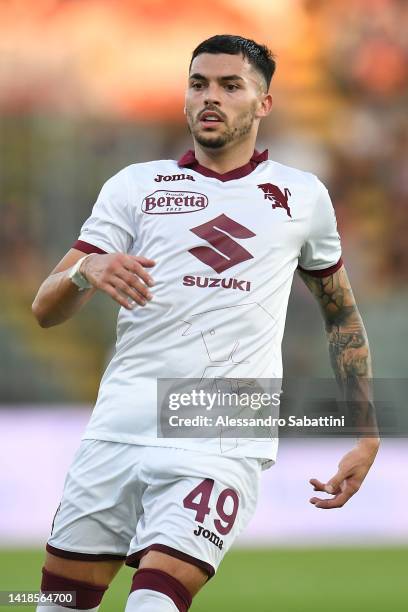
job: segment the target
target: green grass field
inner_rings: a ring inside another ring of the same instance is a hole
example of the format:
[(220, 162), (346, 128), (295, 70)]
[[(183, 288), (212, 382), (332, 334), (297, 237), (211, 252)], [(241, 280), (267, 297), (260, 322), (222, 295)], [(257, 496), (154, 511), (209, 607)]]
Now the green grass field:
[[(289, 549), (239, 550), (229, 553), (217, 574), (196, 598), (191, 608), (192, 612), (312, 612), (408, 612), (408, 548), (381, 548), (377, 549), (345, 549), (293, 550)], [(0, 554), (0, 590), (37, 590), (43, 558), (43, 551), (19, 550), (8, 551), (2, 550)], [(105, 597), (100, 612), (119, 612), (123, 610), (133, 570), (125, 567), (118, 575)], [(35, 608), (28, 606), (14, 606), (9, 608), (15, 612), (27, 612)]]

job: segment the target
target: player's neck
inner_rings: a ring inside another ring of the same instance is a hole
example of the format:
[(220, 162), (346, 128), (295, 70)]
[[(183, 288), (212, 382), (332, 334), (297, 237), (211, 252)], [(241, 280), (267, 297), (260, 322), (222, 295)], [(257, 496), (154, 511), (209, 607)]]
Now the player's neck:
[(217, 173), (222, 174), (243, 166), (249, 162), (254, 152), (254, 143), (252, 141), (239, 144), (235, 144), (230, 148), (214, 149), (204, 148), (196, 142), (194, 144), (195, 152), (195, 156), (198, 162), (203, 166)]

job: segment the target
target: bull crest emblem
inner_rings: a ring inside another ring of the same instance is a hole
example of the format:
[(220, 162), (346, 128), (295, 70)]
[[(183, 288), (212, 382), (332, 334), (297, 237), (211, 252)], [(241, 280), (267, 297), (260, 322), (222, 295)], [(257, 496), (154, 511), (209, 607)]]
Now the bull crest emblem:
[(292, 217), (288, 203), (288, 196), (292, 196), (290, 191), (286, 186), (283, 192), (279, 187), (270, 183), (264, 183), (257, 186), (264, 192), (264, 198), (273, 202), (272, 209), (279, 208), (283, 208), (286, 212), (289, 217)]

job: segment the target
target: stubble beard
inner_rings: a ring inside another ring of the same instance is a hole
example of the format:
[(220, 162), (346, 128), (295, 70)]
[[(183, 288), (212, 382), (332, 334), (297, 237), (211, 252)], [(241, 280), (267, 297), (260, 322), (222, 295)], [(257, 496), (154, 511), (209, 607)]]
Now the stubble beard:
[(250, 109), (236, 118), (233, 124), (229, 126), (224, 122), (225, 130), (220, 134), (205, 133), (201, 130), (197, 122), (195, 122), (190, 111), (187, 111), (187, 121), (190, 132), (197, 143), (204, 147), (211, 149), (218, 149), (224, 147), (229, 144), (240, 139), (245, 136), (251, 131), (255, 118), (255, 112), (256, 104)]

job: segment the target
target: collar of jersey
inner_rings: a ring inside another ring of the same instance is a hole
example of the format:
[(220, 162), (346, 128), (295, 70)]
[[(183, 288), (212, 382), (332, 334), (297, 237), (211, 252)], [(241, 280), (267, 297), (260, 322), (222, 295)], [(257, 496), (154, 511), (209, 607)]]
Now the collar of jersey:
[(234, 169), (222, 174), (219, 173), (203, 166), (197, 161), (193, 150), (188, 150), (178, 161), (178, 166), (189, 168), (205, 176), (217, 179), (224, 182), (241, 178), (248, 175), (262, 162), (268, 160), (268, 151), (267, 149), (260, 154), (256, 149), (248, 163), (238, 168)]

